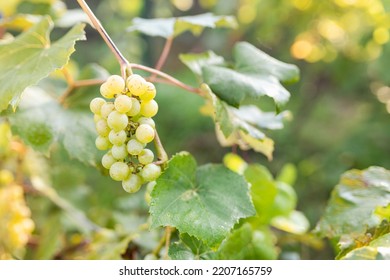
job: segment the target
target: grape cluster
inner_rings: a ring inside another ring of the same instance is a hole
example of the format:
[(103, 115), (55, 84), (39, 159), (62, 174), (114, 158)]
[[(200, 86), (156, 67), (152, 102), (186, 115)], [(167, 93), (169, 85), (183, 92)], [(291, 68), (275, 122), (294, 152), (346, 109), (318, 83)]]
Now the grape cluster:
[(34, 223), (31, 219), (31, 213), (25, 201), (23, 188), (15, 183), (13, 177), (12, 173), (7, 170), (0, 170), (0, 247), (0, 259), (10, 259), (26, 246), (31, 234), (34, 229)]
[(155, 124), (152, 117), (156, 115), (158, 110), (158, 105), (154, 98), (156, 94), (155, 86), (139, 75), (133, 73), (125, 80), (121, 77), (117, 75), (110, 76), (100, 87), (100, 93), (105, 99), (99, 97), (92, 100), (90, 104), (90, 110), (95, 114), (94, 119), (98, 136), (95, 143), (98, 150), (109, 150), (102, 158), (102, 164), (104, 168), (109, 169), (109, 173), (112, 179), (116, 181), (122, 181), (122, 185), (125, 191), (132, 193), (137, 192), (144, 182), (148, 182), (156, 180), (161, 175), (161, 170), (160, 166), (154, 163), (154, 154), (151, 150), (146, 148), (146, 145), (154, 140), (155, 134)]

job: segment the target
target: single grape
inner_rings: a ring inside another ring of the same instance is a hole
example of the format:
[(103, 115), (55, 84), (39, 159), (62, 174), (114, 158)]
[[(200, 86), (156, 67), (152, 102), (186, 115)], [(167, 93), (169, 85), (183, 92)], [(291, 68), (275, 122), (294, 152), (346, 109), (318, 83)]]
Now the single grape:
[(140, 173), (143, 179), (148, 182), (156, 180), (161, 174), (161, 167), (153, 163), (151, 163), (146, 165), (145, 165)]
[(156, 115), (158, 111), (158, 105), (156, 101), (155, 100), (151, 100), (149, 101), (143, 101), (141, 104), (141, 114), (146, 117), (152, 117)]
[(104, 137), (99, 135), (96, 139), (95, 144), (97, 148), (97, 149), (102, 150), (106, 150), (110, 148), (110, 146), (111, 146), (109, 141), (107, 137)]
[(116, 110), (121, 113), (126, 113), (130, 111), (132, 107), (132, 99), (126, 95), (120, 95), (116, 97), (114, 104)]
[(146, 89), (144, 94), (140, 96), (140, 99), (144, 101), (149, 101), (155, 98), (156, 94), (156, 89), (153, 83), (149, 82), (146, 82)]
[(132, 106), (131, 108), (127, 113), (128, 116), (135, 116), (139, 114), (141, 108), (141, 104), (140, 103), (137, 99), (132, 97), (131, 99), (132, 101)]
[(109, 114), (113, 111), (114, 111), (115, 108), (113, 103), (111, 102), (105, 104), (101, 107), (101, 111), (100, 113), (103, 118), (107, 118)]
[(99, 135), (105, 137), (109, 135), (110, 129), (108, 126), (107, 121), (104, 119), (100, 119), (96, 124), (96, 130)]
[(104, 99), (100, 98), (94, 98), (90, 103), (90, 110), (95, 114), (100, 114), (101, 108), (107, 102)]
[(116, 132), (113, 130), (111, 130), (108, 135), (109, 141), (114, 145), (121, 145), (125, 143), (127, 138), (127, 135), (125, 131), (123, 130), (119, 130), (121, 131)]
[(126, 114), (122, 114), (114, 110), (109, 115), (107, 119), (108, 126), (115, 131), (118, 131), (123, 130), (127, 127), (128, 123), (128, 118)]
[(111, 75), (107, 80), (105, 83), (107, 84), (107, 88), (108, 87), (110, 92), (115, 95), (120, 93), (124, 90), (125, 86), (125, 82), (121, 76), (117, 75)]
[(94, 122), (95, 124), (99, 121), (103, 119), (105, 119), (99, 114), (95, 114), (94, 117)]
[(107, 152), (102, 158), (102, 161), (101, 161), (104, 168), (109, 169), (110, 169), (110, 168), (116, 161), (116, 160), (112, 155), (111, 151)]
[(139, 175), (135, 174), (131, 174), (122, 182), (122, 186), (125, 191), (129, 193), (134, 193), (138, 191), (141, 188), (142, 184), (142, 179)]
[(135, 136), (136, 134), (136, 139), (142, 143), (147, 143), (151, 142), (154, 138), (155, 137), (155, 133), (154, 128), (147, 124), (141, 124), (136, 130)]
[(143, 149), (139, 155), (138, 156), (138, 160), (141, 164), (145, 165), (153, 162), (154, 158), (154, 153), (149, 149)]
[(136, 155), (140, 154), (143, 149), (145, 145), (146, 144), (141, 143), (135, 139), (130, 139), (127, 144), (127, 150), (130, 155)]
[(140, 96), (144, 94), (146, 90), (146, 80), (141, 76), (136, 74), (132, 74), (134, 75), (129, 76), (126, 81), (127, 87), (131, 94), (135, 96)]
[(154, 128), (155, 128), (155, 123), (153, 119), (152, 118), (142, 117), (141, 117), (136, 121), (140, 124), (147, 124)]
[(102, 96), (108, 99), (109, 99), (113, 98), (115, 93), (113, 93), (110, 89), (108, 84), (107, 83), (103, 83), (100, 87), (100, 92)]
[(126, 147), (126, 145), (113, 145), (112, 149), (111, 147), (111, 152), (113, 157), (118, 160), (122, 160), (126, 158), (128, 154)]
[(144, 198), (147, 204), (150, 205), (151, 199), (151, 194), (156, 184), (156, 181), (152, 181), (150, 182), (146, 185), (146, 189), (145, 193)]
[(127, 178), (129, 174), (130, 170), (127, 164), (123, 162), (115, 162), (110, 168), (109, 172), (112, 179), (116, 181), (121, 181)]

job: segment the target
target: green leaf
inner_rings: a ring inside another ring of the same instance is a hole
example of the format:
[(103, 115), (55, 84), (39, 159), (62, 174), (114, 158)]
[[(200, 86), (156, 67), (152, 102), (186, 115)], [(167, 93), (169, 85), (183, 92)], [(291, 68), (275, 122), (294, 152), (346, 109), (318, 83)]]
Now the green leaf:
[(193, 16), (189, 16), (170, 18), (145, 19), (143, 18), (133, 18), (132, 25), (126, 31), (137, 31), (150, 36), (159, 36), (165, 38), (176, 37), (185, 32), (188, 31), (192, 32), (195, 36), (199, 36), (205, 28), (236, 28), (237, 24), (235, 18), (231, 16), (217, 16), (210, 13), (206, 13)]
[(180, 53), (179, 58), (196, 76), (201, 77), (202, 75), (202, 67), (206, 66), (207, 65), (223, 65), (224, 63), (224, 58), (215, 54), (215, 53), (211, 51), (206, 51), (208, 52), (198, 53), (193, 53), (181, 54)]
[(344, 257), (341, 259), (348, 260), (390, 260), (390, 233), (382, 236), (370, 242), (369, 246), (362, 247), (351, 251)]
[(352, 170), (344, 173), (339, 184), (335, 188), (332, 193), (324, 214), (320, 221), (317, 225), (315, 231), (319, 233), (323, 236), (332, 237), (338, 237), (347, 234), (359, 234), (363, 233), (369, 228), (377, 226), (381, 221), (374, 213), (377, 207), (382, 206), (387, 206), (390, 202), (390, 171), (380, 167), (371, 167), (365, 170)]
[(308, 220), (305, 215), (301, 212), (295, 210), (290, 212), (287, 216), (280, 216), (274, 217), (271, 221), (271, 225), (276, 228), (280, 230), (282, 230), (289, 233), (298, 234), (303, 234), (307, 232), (310, 226), (310, 224)]
[(211, 250), (211, 249), (202, 242), (194, 237), (187, 234), (181, 234), (180, 237), (180, 241), (172, 244), (169, 249), (169, 255), (171, 259), (178, 260), (191, 260), (210, 259), (214, 253)]
[(19, 102), (21, 94), (27, 87), (35, 84), (55, 70), (64, 66), (68, 62), (70, 55), (75, 51), (74, 46), (76, 41), (85, 39), (84, 30), (84, 24), (80, 24), (75, 26), (64, 36), (54, 43), (51, 43), (49, 37), (50, 33), (53, 28), (53, 24), (49, 17), (44, 17), (40, 22), (18, 37), (13, 41), (7, 44), (0, 45), (0, 112), (7, 108), (10, 103), (15, 110)]
[(223, 240), (240, 218), (245, 218), (255, 214), (253, 206), (250, 198), (248, 185), (244, 178), (221, 165), (209, 164), (198, 167), (194, 158), (189, 153), (180, 153), (172, 158), (169, 162), (168, 167), (158, 180), (151, 194), (151, 205), (150, 210), (152, 221), (152, 227), (163, 226), (169, 226), (176, 227), (182, 233), (186, 233), (195, 237), (209, 246), (216, 246)]
[(260, 230), (253, 230), (250, 224), (246, 223), (238, 229), (232, 232), (222, 244), (218, 250), (218, 258), (225, 260), (229, 259), (236, 260), (273, 260), (277, 258), (278, 252), (277, 248), (275, 246), (275, 237), (272, 232), (266, 229)]
[(267, 96), (273, 99), (277, 105), (283, 105), (288, 101), (290, 94), (281, 84), (281, 82), (296, 82), (299, 78), (299, 69), (294, 65), (285, 63), (277, 60), (266, 54), (252, 45), (246, 42), (240, 42), (235, 45), (233, 52), (233, 56), (235, 63), (232, 69), (219, 66), (205, 65), (202, 69), (203, 79), (205, 83), (209, 85), (211, 89), (218, 97), (234, 107), (239, 107), (243, 100), (248, 97), (257, 98), (263, 96)]
[(204, 108), (205, 113), (213, 116), (216, 123), (217, 123), (216, 130), (218, 140), (222, 146), (230, 146), (237, 145), (243, 150), (247, 150), (251, 148), (256, 151), (264, 154), (270, 160), (272, 159), (272, 155), (274, 148), (274, 142), (263, 133), (261, 129), (279, 129), (283, 127), (283, 120), (290, 118), (290, 114), (287, 110), (279, 114), (262, 112), (260, 109), (252, 105), (242, 106), (238, 109), (231, 106), (217, 97), (206, 84), (202, 84), (201, 88), (205, 94), (208, 94), (209, 102)]
[(251, 185), (251, 194), (257, 215), (249, 220), (254, 220), (260, 224), (268, 224), (272, 217), (271, 213), (269, 211), (273, 206), (275, 198), (277, 194), (277, 187), (269, 171), (263, 166), (257, 164), (248, 166), (244, 174), (246, 179)]
[(75, 108), (65, 108), (49, 95), (41, 89), (36, 87), (30, 87), (24, 94), (19, 109), (16, 113), (9, 116), (11, 127), (13, 132), (21, 137), (24, 142), (36, 150), (48, 154), (52, 145), (58, 142), (62, 144), (68, 153), (70, 157), (75, 158), (82, 162), (94, 165), (98, 162), (101, 154), (95, 147), (96, 133), (91, 113), (88, 111)]

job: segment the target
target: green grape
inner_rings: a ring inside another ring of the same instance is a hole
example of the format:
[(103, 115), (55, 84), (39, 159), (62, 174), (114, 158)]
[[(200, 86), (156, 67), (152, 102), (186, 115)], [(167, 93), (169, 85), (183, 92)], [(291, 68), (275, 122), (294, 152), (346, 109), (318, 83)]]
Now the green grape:
[(126, 114), (122, 114), (114, 110), (108, 115), (107, 122), (109, 127), (115, 131), (118, 131), (123, 130), (127, 127), (128, 123), (128, 118)]
[(126, 163), (122, 162), (115, 162), (110, 168), (109, 172), (112, 179), (116, 181), (121, 181), (127, 178), (129, 174), (130, 170), (128, 165)]
[(132, 107), (132, 99), (126, 95), (120, 95), (116, 97), (114, 104), (116, 110), (121, 113), (126, 113), (130, 111)]
[(116, 132), (113, 130), (111, 130), (108, 135), (109, 141), (114, 145), (121, 145), (125, 143), (127, 138), (127, 135), (125, 131), (123, 130), (119, 130), (121, 131)]
[(114, 111), (115, 108), (113, 103), (111, 102), (109, 103), (104, 104), (101, 108), (101, 112), (100, 113), (102, 117), (106, 119), (110, 113)]
[(94, 98), (90, 103), (90, 110), (95, 114), (100, 114), (101, 108), (107, 102), (104, 99), (100, 98)]
[(151, 194), (156, 184), (156, 181), (150, 181), (146, 186), (146, 190), (144, 196), (144, 198), (147, 204), (150, 205), (151, 199)]
[(141, 108), (141, 104), (140, 103), (137, 99), (132, 97), (131, 99), (132, 101), (132, 106), (131, 108), (127, 113), (128, 116), (135, 116), (139, 114)]
[(140, 173), (143, 179), (148, 182), (156, 180), (161, 174), (161, 167), (153, 163), (151, 163), (146, 165), (145, 165)]
[(110, 169), (110, 168), (116, 161), (116, 160), (112, 155), (111, 151), (107, 152), (102, 158), (102, 161), (101, 161), (104, 168), (109, 169)]
[(127, 150), (130, 155), (136, 155), (140, 154), (143, 149), (145, 145), (146, 144), (141, 143), (135, 139), (130, 139), (127, 144)]
[(110, 146), (111, 146), (109, 141), (107, 137), (104, 137), (99, 135), (96, 139), (95, 143), (96, 147), (100, 150), (106, 150), (110, 148)]
[(103, 119), (105, 119), (99, 114), (95, 114), (94, 117), (94, 122), (95, 124), (99, 121)]
[(117, 75), (111, 75), (107, 80), (105, 83), (106, 83), (109, 90), (113, 95), (121, 93), (124, 90), (125, 86), (125, 82), (121, 76)]
[(134, 193), (138, 191), (141, 187), (142, 185), (142, 179), (139, 175), (135, 174), (131, 174), (122, 182), (122, 186), (125, 191), (129, 193)]
[(113, 145), (112, 149), (111, 147), (111, 152), (113, 157), (118, 160), (122, 160), (126, 158), (128, 154), (126, 147), (126, 145)]
[(138, 156), (138, 160), (141, 164), (146, 165), (153, 162), (154, 158), (154, 153), (149, 149), (143, 149), (139, 155)]
[(140, 124), (147, 124), (154, 128), (155, 128), (155, 123), (153, 119), (152, 118), (142, 117), (141, 117), (136, 121)]
[(108, 84), (107, 83), (103, 83), (100, 87), (100, 92), (102, 96), (108, 99), (114, 98), (114, 95), (115, 93), (111, 91)]
[(149, 101), (155, 98), (156, 94), (156, 89), (153, 83), (149, 82), (146, 82), (146, 89), (144, 94), (140, 96), (140, 99), (144, 101)]
[(100, 119), (96, 124), (96, 130), (99, 135), (105, 137), (109, 135), (110, 129), (108, 126), (107, 121), (104, 119)]
[(144, 256), (144, 260), (157, 260), (158, 259), (154, 254), (150, 253), (151, 254), (148, 254)]
[(155, 100), (151, 100), (149, 101), (143, 101), (141, 104), (141, 114), (146, 117), (152, 117), (156, 115), (158, 111), (158, 105), (156, 101)]
[(154, 138), (155, 136), (155, 132), (153, 128), (150, 125), (146, 124), (141, 124), (136, 130), (136, 134), (135, 132), (136, 138), (137, 140), (142, 143), (147, 143), (151, 142)]
[(144, 94), (146, 90), (146, 80), (142, 77), (140, 75), (134, 74), (130, 76), (129, 76), (126, 81), (127, 87), (131, 94), (135, 96), (140, 96)]

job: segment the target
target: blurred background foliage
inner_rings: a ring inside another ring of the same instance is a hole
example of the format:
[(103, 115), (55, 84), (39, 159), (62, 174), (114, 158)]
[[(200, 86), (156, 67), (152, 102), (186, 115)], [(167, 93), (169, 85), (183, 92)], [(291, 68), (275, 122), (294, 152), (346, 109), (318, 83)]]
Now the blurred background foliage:
[[(275, 141), (274, 160), (270, 162), (261, 154), (237, 151), (248, 161), (266, 166), (276, 175), (286, 163), (291, 163), (297, 170), (295, 189), (298, 195), (298, 209), (306, 214), (313, 228), (323, 213), (330, 192), (338, 181), (342, 173), (353, 168), (363, 169), (375, 164), (390, 169), (390, 133), (389, 124), (390, 102), (390, 77), (387, 63), (390, 59), (390, 0), (333, 0), (325, 1), (303, 0), (154, 0), (106, 0), (88, 2), (128, 60), (154, 67), (164, 45), (163, 38), (149, 37), (125, 31), (134, 17), (152, 18), (191, 15), (207, 12), (212, 12), (218, 15), (235, 15), (239, 24), (236, 30), (206, 30), (198, 39), (187, 33), (175, 38), (172, 51), (163, 70), (184, 81), (196, 85), (195, 78), (178, 59), (178, 53), (201, 52), (210, 49), (219, 55), (229, 56), (231, 47), (236, 41), (247, 41), (280, 60), (298, 65), (301, 71), (301, 80), (297, 85), (289, 86), (292, 96), (286, 108), (292, 112), (293, 119), (285, 124), (284, 130), (267, 132)], [(85, 211), (94, 222), (113, 228), (122, 225), (124, 233), (143, 223), (139, 215), (122, 213), (136, 210), (146, 217), (147, 209), (141, 194), (129, 197), (118, 195), (122, 189), (113, 191), (106, 186), (115, 184), (102, 176), (97, 176), (94, 169), (66, 160), (63, 152), (59, 152), (49, 160), (57, 167), (49, 172), (56, 191)], [(182, 150), (187, 150), (194, 154), (199, 162), (221, 162), (223, 157), (230, 149), (221, 148), (215, 136), (213, 120), (199, 113), (203, 99), (167, 85), (158, 85), (160, 110), (156, 120), (163, 143), (170, 155)], [(72, 57), (72, 62), (81, 68), (85, 65), (98, 62), (112, 73), (119, 73), (118, 64), (93, 28), (87, 27), (88, 42), (77, 43), (77, 51)], [(16, 11), (41, 14), (43, 8), (55, 19), (61, 19), (66, 7), (70, 9), (78, 9), (77, 1), (27, 1), (9, 0), (2, 4), (5, 17)], [(331, 246), (317, 250), (308, 248), (292, 248), (300, 253), (298, 257), (306, 259), (331, 259), (335, 257)], [(46, 240), (46, 250), (35, 250), (35, 255), (30, 258), (47, 258), (57, 252), (56, 258), (65, 257), (57, 250), (67, 237), (62, 235), (62, 239)], [(146, 236), (131, 237), (134, 248), (141, 244), (145, 245), (145, 238), (155, 236), (153, 232)], [(53, 207), (41, 201), (32, 205), (32, 212), (45, 211), (44, 207)], [(54, 223), (58, 222), (59, 217), (54, 210), (52, 217), (45, 217)], [(44, 232), (46, 219), (34, 221)], [(259, 103), (260, 107), (269, 109), (271, 104)], [(74, 243), (79, 237), (76, 233), (70, 237)], [(286, 258), (296, 258), (296, 255), (281, 254)], [(151, 242), (148, 246), (152, 248), (156, 245)], [(57, 35), (64, 32), (56, 29)], [(33, 196), (30, 200), (41, 200)], [(132, 254), (130, 248), (125, 254)]]

